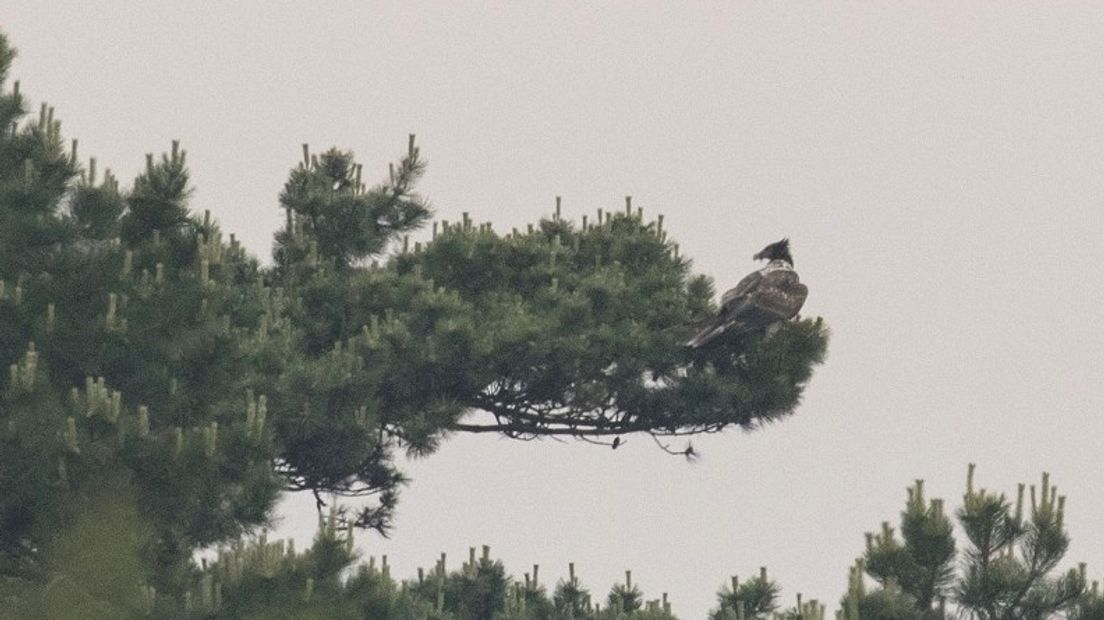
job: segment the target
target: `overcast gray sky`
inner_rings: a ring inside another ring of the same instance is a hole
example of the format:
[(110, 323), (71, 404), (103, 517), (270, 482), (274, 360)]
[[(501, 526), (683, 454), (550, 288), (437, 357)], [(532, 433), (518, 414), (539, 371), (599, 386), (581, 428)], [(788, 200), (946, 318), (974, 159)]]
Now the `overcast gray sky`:
[[(361, 538), (365, 554), (388, 554), (397, 574), (406, 577), (447, 550), (453, 567), (483, 542), (517, 576), (539, 562), (543, 582), (551, 586), (574, 560), (581, 578), (600, 596), (630, 568), (650, 599), (667, 591), (682, 618), (702, 618), (728, 575), (750, 576), (763, 564), (783, 583), (787, 604), (797, 592), (835, 604), (844, 589), (848, 566), (863, 548), (863, 532), (899, 515), (911, 480), (923, 477), (934, 495), (959, 506), (967, 463), (976, 460), (982, 486), (1010, 491), (1047, 469), (1069, 498), (1070, 561), (1088, 561), (1093, 578), (1104, 577), (1104, 469), (1100, 450), (1104, 429), (1104, 275), (1104, 13), (1098, 3), (955, 3), (710, 4), (608, 3), (510, 4), (45, 2), (0, 0), (0, 25), (21, 52), (13, 73), (31, 99), (55, 105), (65, 133), (125, 180), (140, 171), (145, 155), (181, 139), (195, 176), (194, 209), (209, 209), (252, 250), (267, 259), (272, 234), (281, 221), (276, 197), (303, 144), (352, 148), (377, 179), (415, 133), (430, 166), (421, 188), (445, 220), (467, 211), (506, 230), (548, 214), (558, 193), (568, 217), (621, 206), (627, 194), (650, 215), (664, 213), (672, 236), (723, 291), (755, 266), (749, 257), (768, 242), (790, 236), (797, 269), (811, 291), (803, 314), (823, 316), (834, 331), (828, 361), (815, 374), (798, 415), (757, 433), (732, 432), (694, 442), (704, 456), (696, 466), (663, 454), (644, 436), (615, 452), (583, 444), (519, 443), (488, 437), (456, 437), (429, 459), (412, 464), (393, 539)], [(313, 505), (294, 500), (284, 503), (282, 533), (306, 542), (313, 533)]]

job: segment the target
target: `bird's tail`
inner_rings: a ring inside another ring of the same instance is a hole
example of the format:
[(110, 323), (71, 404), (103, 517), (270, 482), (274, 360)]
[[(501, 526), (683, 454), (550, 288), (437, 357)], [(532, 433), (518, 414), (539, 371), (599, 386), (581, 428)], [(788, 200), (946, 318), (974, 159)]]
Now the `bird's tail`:
[(703, 347), (725, 334), (734, 336), (747, 333), (754, 330), (754, 327), (741, 322), (734, 323), (722, 323), (718, 325), (710, 325), (701, 331), (685, 344), (688, 347), (694, 349)]
[(725, 332), (727, 326), (724, 323), (719, 325), (712, 325), (707, 327), (701, 331), (685, 344), (690, 348), (699, 348), (706, 345)]

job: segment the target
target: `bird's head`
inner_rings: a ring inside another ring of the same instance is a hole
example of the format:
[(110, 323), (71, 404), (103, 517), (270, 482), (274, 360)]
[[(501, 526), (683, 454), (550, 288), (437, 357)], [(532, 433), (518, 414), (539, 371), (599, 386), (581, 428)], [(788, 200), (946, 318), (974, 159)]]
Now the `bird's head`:
[(790, 251), (788, 237), (767, 246), (752, 258), (756, 260), (765, 260), (769, 261), (782, 260), (789, 264), (792, 268), (793, 260)]

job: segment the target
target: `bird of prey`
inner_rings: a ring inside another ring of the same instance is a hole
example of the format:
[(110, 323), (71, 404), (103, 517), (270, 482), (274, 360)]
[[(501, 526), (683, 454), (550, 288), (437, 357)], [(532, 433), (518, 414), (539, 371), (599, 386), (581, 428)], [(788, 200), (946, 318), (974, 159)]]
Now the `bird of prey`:
[(723, 294), (719, 314), (686, 345), (691, 348), (701, 348), (726, 333), (733, 334), (747, 333), (796, 316), (807, 296), (807, 287), (800, 283), (798, 275), (793, 268), (793, 260), (789, 250), (789, 239), (783, 239), (766, 247), (752, 258), (755, 260), (767, 260), (768, 264), (763, 268), (746, 276), (732, 289)]

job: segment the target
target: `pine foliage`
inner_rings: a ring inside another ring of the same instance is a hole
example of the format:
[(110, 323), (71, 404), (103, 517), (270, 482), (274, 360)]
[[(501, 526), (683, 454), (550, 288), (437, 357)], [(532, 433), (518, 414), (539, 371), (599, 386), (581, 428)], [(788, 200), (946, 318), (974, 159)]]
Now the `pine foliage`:
[(770, 618), (778, 608), (778, 596), (781, 588), (776, 582), (768, 578), (766, 567), (761, 567), (759, 575), (755, 578), (741, 583), (737, 577), (732, 577), (730, 586), (723, 587), (717, 594), (718, 607), (710, 613), (710, 620), (760, 620)]
[[(287, 223), (275, 236), (272, 266), (262, 266), (207, 214), (192, 211), (187, 152), (175, 141), (164, 155), (146, 154), (143, 171), (127, 187), (93, 158), (81, 159), (76, 139), (66, 143), (52, 108), (45, 104), (28, 120), (28, 100), (7, 77), (15, 52), (0, 34), (0, 368), (0, 574), (42, 603), (67, 587), (84, 606), (136, 609), (179, 602), (209, 575), (191, 562), (197, 548), (234, 543), (269, 523), (276, 498), (288, 489), (360, 497), (358, 510), (340, 513), (342, 526), (388, 532), (404, 477), (395, 464), (397, 454), (429, 455), (453, 432), (491, 432), (519, 439), (557, 435), (602, 442), (629, 433), (673, 436), (756, 426), (792, 413), (826, 348), (827, 330), (820, 320), (803, 319), (701, 352), (681, 344), (714, 310), (709, 278), (694, 275), (657, 220), (648, 221), (632, 207), (575, 224), (557, 214), (523, 230), (499, 235), (490, 224), (436, 222), (412, 245), (409, 238), (430, 223), (431, 207), (415, 190), (426, 164), (413, 140), (382, 181), (371, 186), (352, 153), (333, 149), (314, 155), (306, 147), (279, 197)], [(96, 562), (81, 567), (62, 552), (83, 526), (136, 559), (129, 575), (141, 575), (142, 595), (86, 588)], [(480, 565), (467, 582), (445, 591), (445, 606), (461, 614), (509, 613), (478, 601), (510, 598), (502, 568)], [(322, 540), (304, 564), (318, 596), (336, 587), (335, 576), (350, 560)], [(630, 588), (616, 597), (623, 612), (649, 606)], [(578, 610), (582, 592), (560, 588), (560, 608)], [(112, 514), (120, 527), (99, 531), (87, 520), (98, 514)], [(198, 610), (215, 596), (210, 588), (187, 604)], [(532, 609), (556, 609), (550, 597), (539, 596)]]
[[(1005, 496), (974, 487), (974, 466), (970, 464), (962, 507), (954, 515), (965, 537), (965, 548), (957, 554), (953, 527), (940, 499), (924, 500), (922, 480), (909, 488), (906, 509), (902, 514), (900, 540), (888, 522), (883, 523), (880, 533), (867, 533), (867, 550), (850, 571), (849, 589), (842, 602), (842, 612), (848, 620), (867, 618), (948, 618), (956, 613), (981, 620), (1019, 620), (1070, 617), (1087, 618), (1099, 613), (1102, 598), (1096, 582), (1088, 582), (1085, 563), (1062, 571), (1058, 567), (1068, 548), (1069, 538), (1063, 524), (1065, 501), (1044, 472), (1040, 486), (1019, 484), (1014, 505)], [(867, 591), (863, 573), (876, 581), (878, 588)], [(1025, 506), (1025, 490), (1029, 491), (1030, 504)]]

